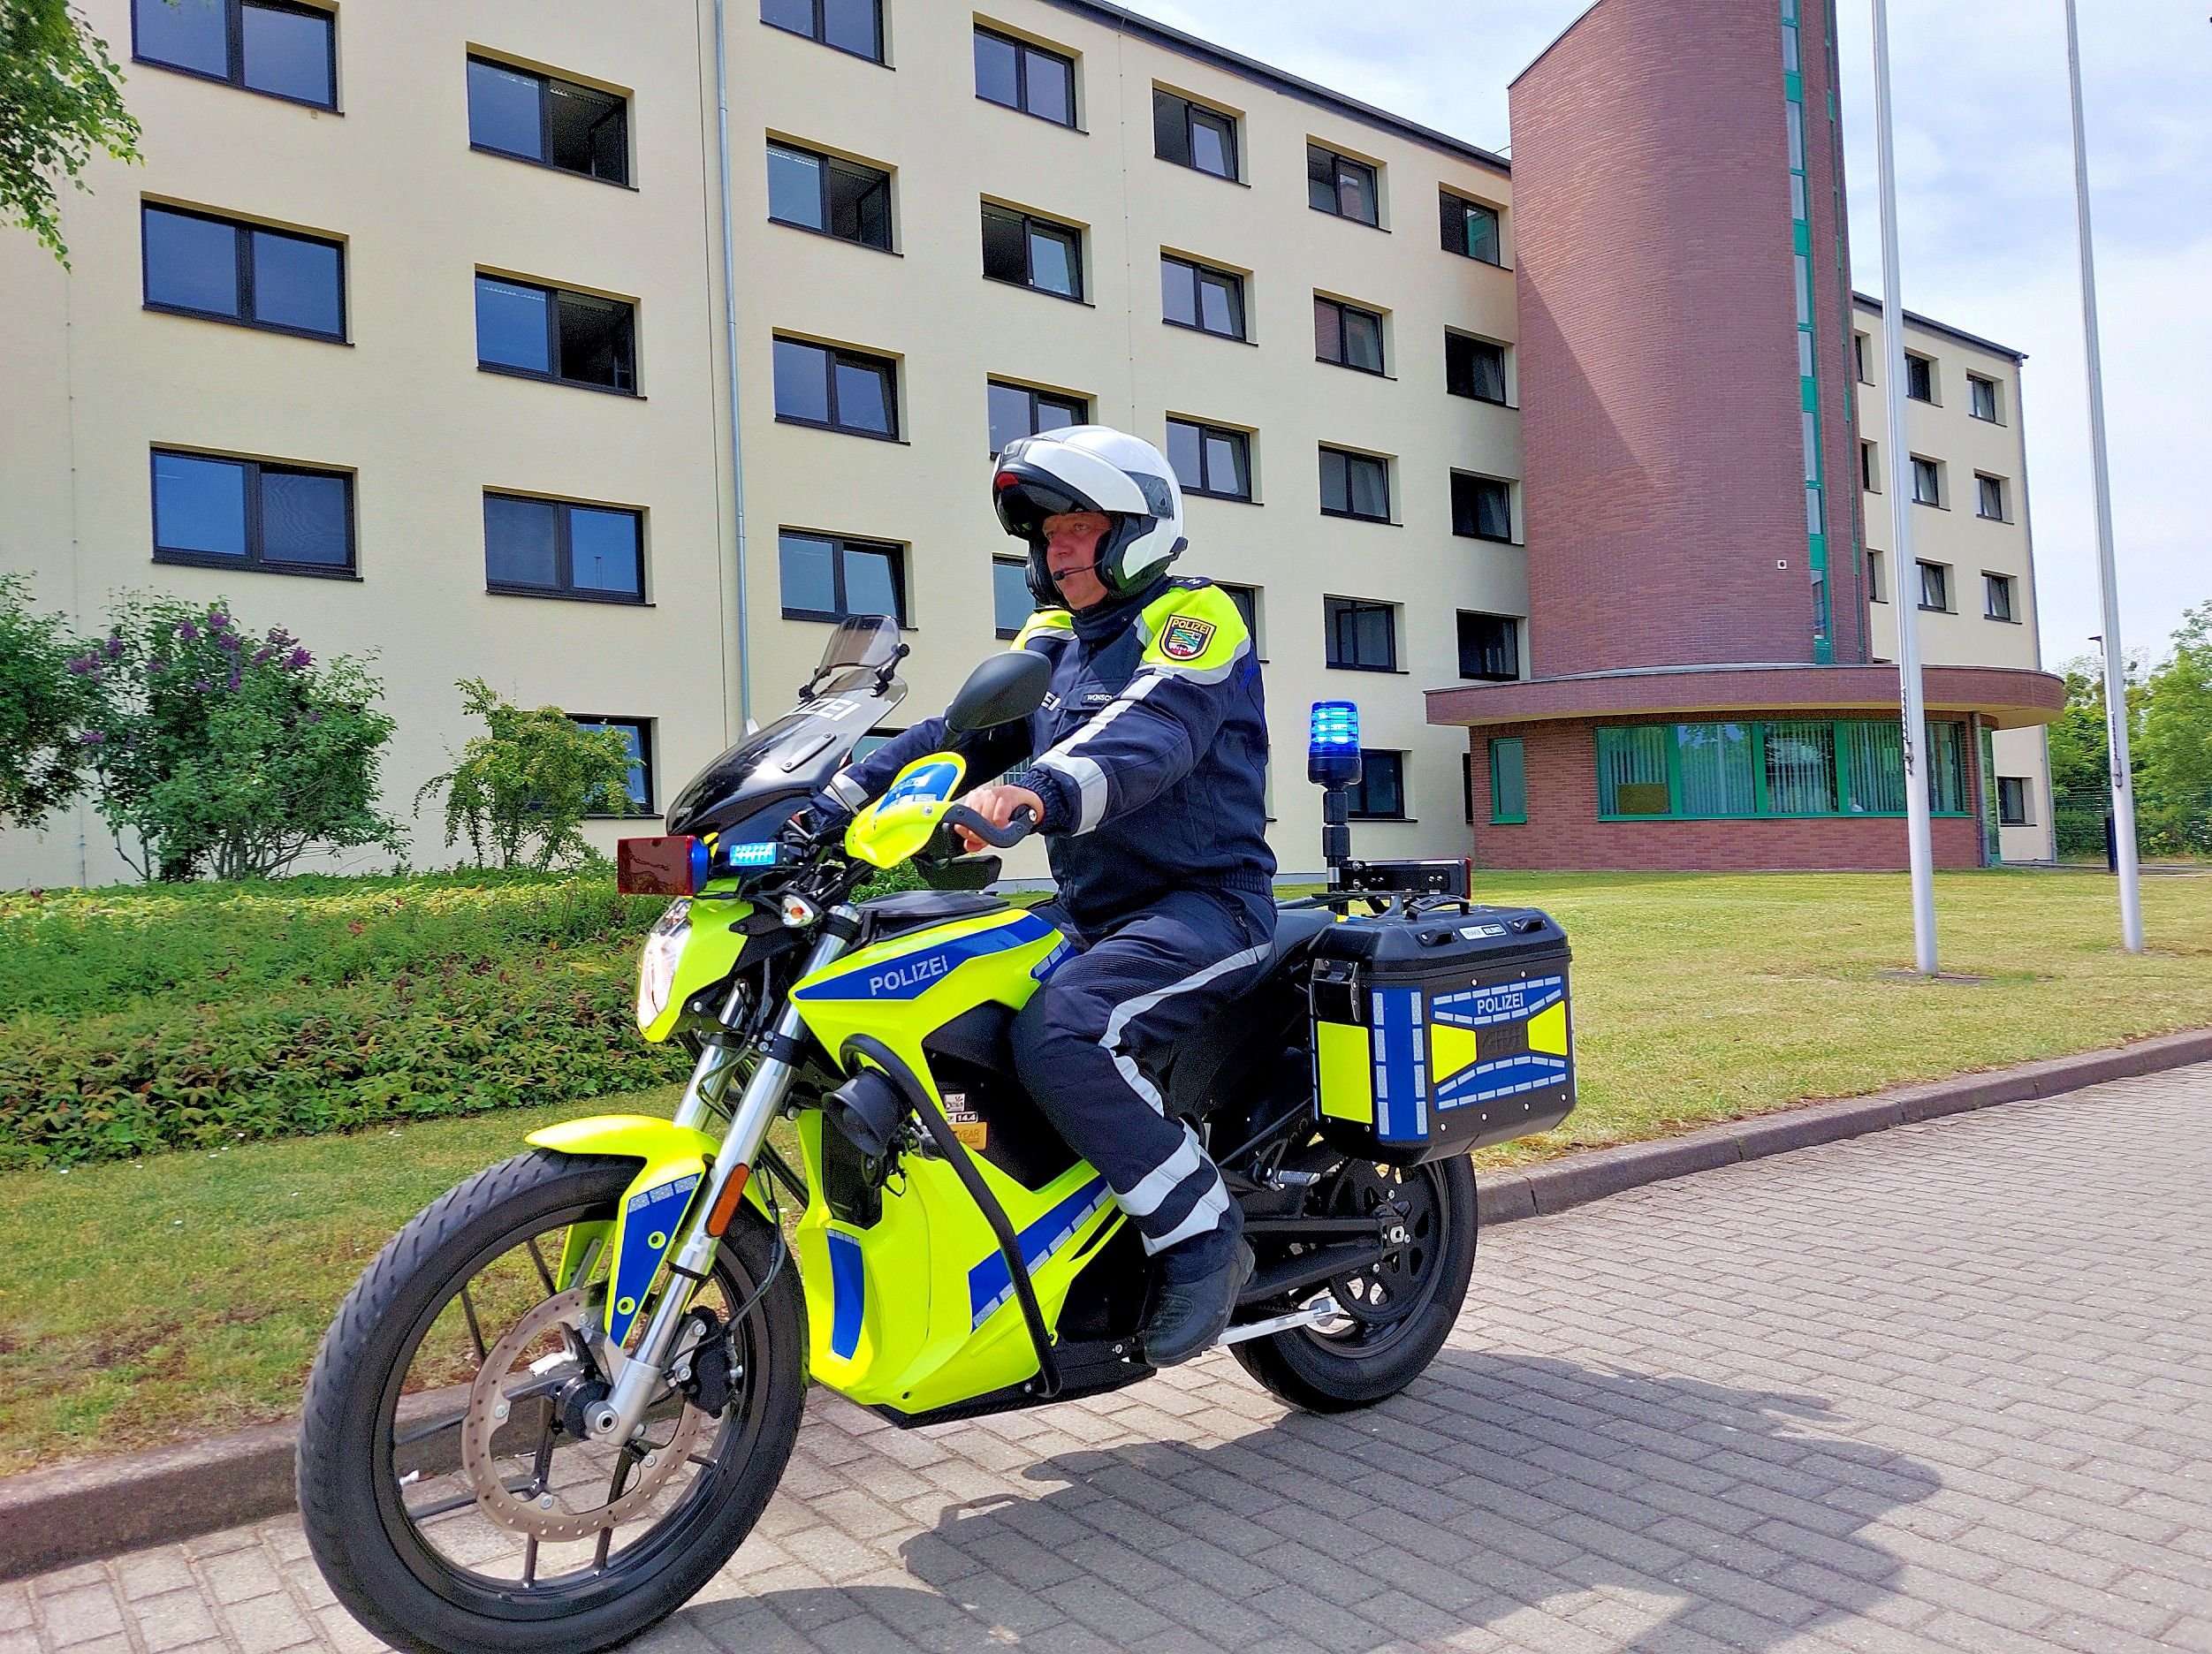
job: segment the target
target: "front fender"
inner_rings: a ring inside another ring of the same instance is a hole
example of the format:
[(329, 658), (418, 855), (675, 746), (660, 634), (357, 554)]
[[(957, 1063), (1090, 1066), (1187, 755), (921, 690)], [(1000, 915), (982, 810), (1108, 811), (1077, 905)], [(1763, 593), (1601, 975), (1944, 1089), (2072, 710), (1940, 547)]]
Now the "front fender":
[[(573, 1225), (564, 1248), (559, 1280), (565, 1289), (591, 1242), (612, 1231), (612, 1264), (605, 1310), (606, 1332), (618, 1346), (626, 1339), (644, 1300), (705, 1180), (703, 1176), (721, 1144), (707, 1133), (653, 1116), (612, 1115), (583, 1118), (542, 1128), (525, 1138), (531, 1145), (566, 1155), (620, 1157), (642, 1163), (621, 1197), (614, 1222)], [(765, 1218), (769, 1211), (757, 1181), (749, 1180), (743, 1197)]]

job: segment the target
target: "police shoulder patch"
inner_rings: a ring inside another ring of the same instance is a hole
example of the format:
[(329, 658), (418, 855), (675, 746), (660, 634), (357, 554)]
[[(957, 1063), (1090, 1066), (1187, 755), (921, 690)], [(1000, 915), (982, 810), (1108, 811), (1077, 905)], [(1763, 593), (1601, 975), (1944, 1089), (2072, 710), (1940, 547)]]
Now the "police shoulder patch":
[(1159, 647), (1162, 654), (1171, 659), (1184, 661), (1197, 658), (1204, 653), (1217, 630), (1213, 622), (1190, 616), (1178, 616), (1169, 619), (1160, 635)]

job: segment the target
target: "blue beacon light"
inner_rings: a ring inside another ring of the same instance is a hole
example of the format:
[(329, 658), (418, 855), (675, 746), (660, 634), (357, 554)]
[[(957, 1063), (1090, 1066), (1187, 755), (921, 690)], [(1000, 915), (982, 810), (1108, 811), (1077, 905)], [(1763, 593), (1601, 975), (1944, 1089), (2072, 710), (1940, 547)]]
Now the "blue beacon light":
[(1356, 785), (1361, 778), (1357, 705), (1349, 702), (1322, 702), (1312, 703), (1309, 751), (1309, 780), (1326, 789), (1334, 790)]

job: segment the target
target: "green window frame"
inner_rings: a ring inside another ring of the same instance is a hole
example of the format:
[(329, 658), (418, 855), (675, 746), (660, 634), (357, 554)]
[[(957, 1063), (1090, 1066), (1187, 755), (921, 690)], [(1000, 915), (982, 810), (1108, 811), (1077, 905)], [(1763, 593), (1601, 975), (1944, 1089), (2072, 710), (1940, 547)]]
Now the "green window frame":
[[(1906, 814), (1901, 730), (1893, 719), (1778, 719), (1601, 725), (1594, 729), (1599, 819), (1607, 821), (1900, 817)], [(1965, 723), (1929, 720), (1924, 745), (1931, 809), (1937, 816), (1961, 816), (1973, 814)]]
[(1521, 738), (1493, 738), (1488, 744), (1491, 796), (1490, 821), (1492, 824), (1526, 824), (1527, 814), (1524, 740)]

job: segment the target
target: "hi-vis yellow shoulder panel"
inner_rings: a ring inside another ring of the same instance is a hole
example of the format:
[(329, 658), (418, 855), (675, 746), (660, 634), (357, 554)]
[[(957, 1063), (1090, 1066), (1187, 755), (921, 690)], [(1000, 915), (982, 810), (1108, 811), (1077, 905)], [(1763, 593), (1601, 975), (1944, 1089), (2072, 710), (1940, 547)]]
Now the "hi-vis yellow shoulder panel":
[(1015, 649), (1024, 649), (1033, 638), (1055, 634), (1073, 634), (1073, 619), (1068, 611), (1055, 608), (1036, 610), (1024, 624), (1009, 647)]
[(1146, 646), (1140, 664), (1146, 668), (1212, 681), (1226, 675), (1238, 659), (1250, 650), (1250, 634), (1243, 616), (1232, 599), (1217, 586), (1173, 587), (1143, 611), (1138, 624)]

